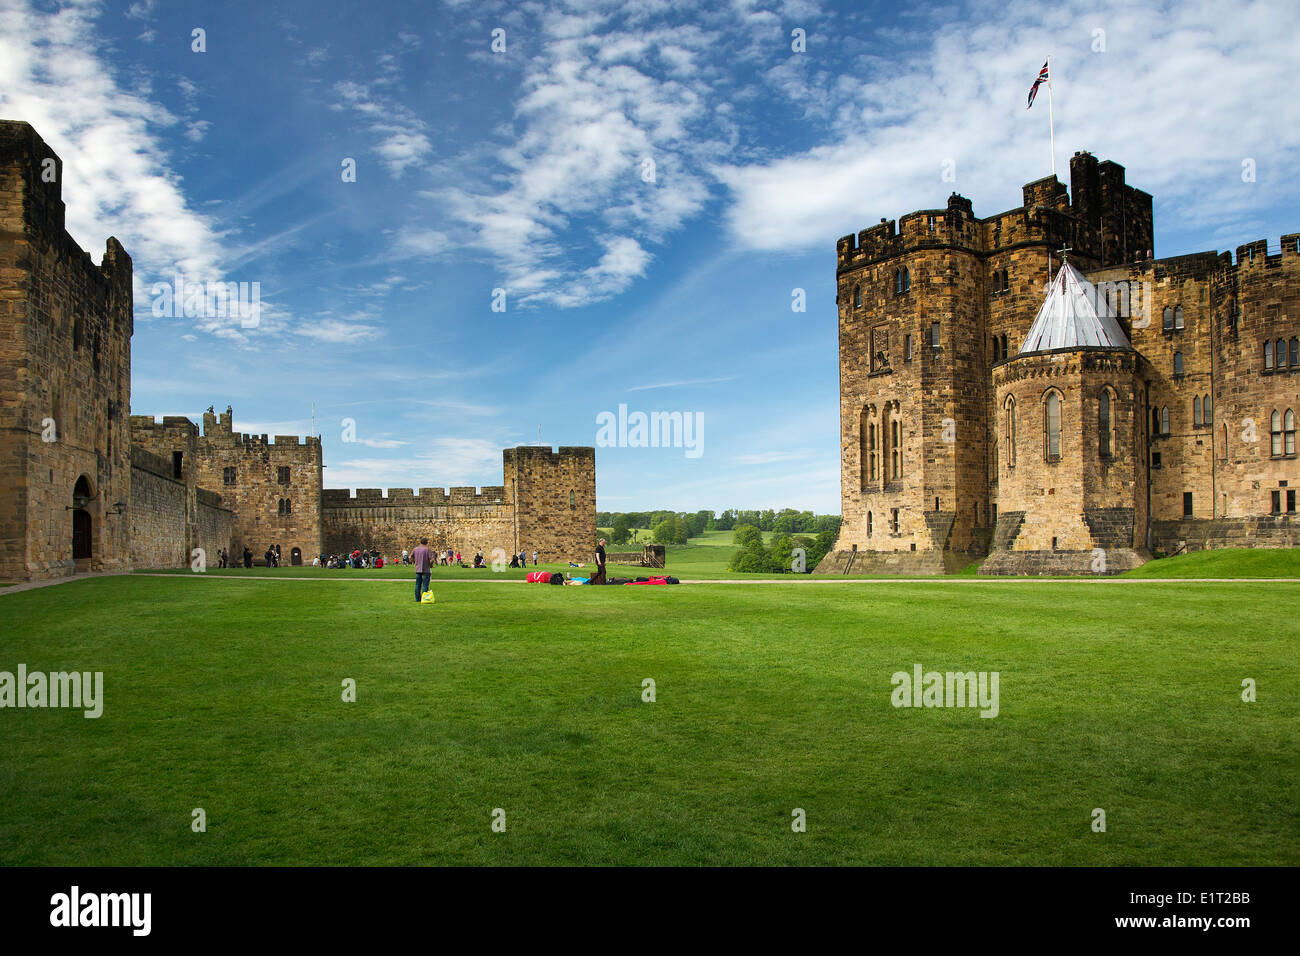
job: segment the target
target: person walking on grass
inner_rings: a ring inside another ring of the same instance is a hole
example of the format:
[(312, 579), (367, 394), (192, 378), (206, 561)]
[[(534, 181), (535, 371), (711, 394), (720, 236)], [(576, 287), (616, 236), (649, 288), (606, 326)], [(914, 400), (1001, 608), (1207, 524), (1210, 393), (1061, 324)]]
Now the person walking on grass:
[(416, 578), (416, 591), (415, 598), (417, 602), (421, 601), (423, 592), (429, 589), (431, 578), (430, 564), (431, 560), (431, 553), (427, 545), (429, 539), (421, 537), (419, 546), (415, 548), (411, 555), (412, 562), (414, 566)]
[(605, 538), (600, 538), (595, 550), (595, 570), (590, 577), (589, 584), (606, 584), (606, 561)]

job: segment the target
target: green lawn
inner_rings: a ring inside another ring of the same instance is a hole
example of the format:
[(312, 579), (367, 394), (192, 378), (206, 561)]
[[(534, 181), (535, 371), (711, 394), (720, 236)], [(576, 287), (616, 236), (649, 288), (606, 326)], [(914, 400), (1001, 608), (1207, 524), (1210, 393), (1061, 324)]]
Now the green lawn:
[[(103, 670), (106, 702), (98, 721), (69, 710), (0, 710), (0, 864), (1152, 864), (1300, 864), (1299, 629), (1286, 611), (1300, 596), (1297, 584), (1074, 584), (1037, 582), (814, 586), (795, 584), (583, 589), (438, 581), (436, 605), (417, 605), (407, 580), (382, 581), (383, 572), (324, 572), (325, 580), (273, 581), (131, 576), (95, 579), (1, 596), (0, 670)], [(920, 662), (926, 669), (1000, 672), (1000, 715), (987, 720), (971, 709), (894, 709), (889, 676)], [(208, 833), (190, 832), (193, 808), (206, 809)], [(1258, 681), (1258, 702), (1241, 702), (1242, 679)], [(340, 701), (342, 679), (357, 680), (357, 703)], [(807, 811), (808, 832), (791, 832), (792, 809)], [(1107, 811), (1107, 833), (1091, 832), (1092, 809)], [(506, 810), (506, 833), (491, 832), (493, 808)], [(657, 702), (642, 702), (642, 679), (656, 680)]]
[(1126, 577), (1186, 578), (1191, 577), (1300, 577), (1300, 549), (1224, 549), (1194, 552), (1174, 557), (1150, 561), (1138, 568), (1124, 573)]

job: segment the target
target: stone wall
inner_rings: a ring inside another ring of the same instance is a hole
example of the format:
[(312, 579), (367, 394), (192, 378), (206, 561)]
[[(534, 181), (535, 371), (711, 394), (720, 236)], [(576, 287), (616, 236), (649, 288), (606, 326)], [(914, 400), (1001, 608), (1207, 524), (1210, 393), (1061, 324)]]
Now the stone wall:
[(503, 450), (503, 486), (405, 489), (357, 489), (354, 496), (346, 489), (325, 489), (322, 499), (323, 546), (326, 554), (374, 548), (389, 556), (412, 549), (425, 536), (433, 549), (455, 548), (468, 558), (481, 549), (488, 559), (496, 547), (507, 553), (538, 551), (540, 561), (588, 560), (596, 545), (594, 448), (522, 446)]
[(132, 566), (138, 569), (175, 568), (188, 565), (187, 536), (188, 498), (185, 482), (173, 478), (161, 458), (136, 449), (133, 453), (132, 486), (130, 504), (131, 552)]
[(422, 536), (428, 538), (430, 548), (437, 550), (456, 549), (468, 560), (480, 549), (489, 561), (494, 547), (510, 553), (514, 545), (514, 516), (502, 487), (477, 489), (461, 487), (449, 489), (421, 488), (418, 495), (411, 489), (388, 489), (387, 496), (379, 489), (357, 489), (354, 497), (345, 489), (324, 491), (323, 524), (324, 549), (326, 554), (344, 553), (357, 549), (377, 549), (387, 557), (399, 556), (402, 550), (414, 550)]
[[(0, 580), (64, 576), (79, 568), (102, 570), (123, 569), (130, 563), (128, 518), (115, 512), (115, 503), (126, 500), (130, 486), (129, 439), (126, 427), (130, 386), (130, 342), (132, 331), (132, 262), (117, 240), (110, 237), (99, 265), (81, 249), (64, 228), (63, 164), (29, 124), (0, 120), (0, 348)], [(88, 524), (89, 557), (77, 562), (73, 555), (74, 520)], [(70, 508), (79, 479), (90, 494), (81, 519)]]
[(203, 549), (208, 566), (216, 567), (220, 549), (229, 547), (233, 514), (223, 506), (217, 493), (190, 487), (185, 481), (175, 478), (171, 463), (141, 448), (132, 448), (132, 480), (129, 513), (131, 533), (131, 560), (134, 568), (171, 568), (191, 566), (194, 548)]

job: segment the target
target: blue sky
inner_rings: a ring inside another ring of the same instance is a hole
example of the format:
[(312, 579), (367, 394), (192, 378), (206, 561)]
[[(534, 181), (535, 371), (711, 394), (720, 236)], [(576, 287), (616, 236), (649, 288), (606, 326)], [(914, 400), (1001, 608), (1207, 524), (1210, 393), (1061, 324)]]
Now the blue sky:
[[(499, 484), (502, 447), (535, 441), (594, 445), (601, 411), (677, 411), (704, 417), (703, 453), (691, 458), (682, 448), (598, 448), (598, 503), (601, 510), (794, 507), (834, 513), (839, 507), (834, 241), (839, 236), (964, 193), (981, 217), (1020, 205), (1020, 185), (1050, 173), (1046, 101), (1024, 110), (1026, 92), (1046, 54), (1052, 54), (1058, 170), (1082, 147), (1127, 166), (1129, 182), (1155, 195), (1157, 257), (1220, 248), (1300, 230), (1300, 100), (1291, 93), (1300, 47), (1292, 2), (1151, 4), (1120, 2), (905, 4), (790, 2), (334, 3), (0, 3), (0, 118), (29, 120), (64, 160), (69, 230), (97, 260), (110, 233), (122, 240), (137, 266), (132, 413), (200, 415), (209, 404), (234, 406), (236, 426), (247, 432), (308, 434), (314, 401), (330, 487)], [(260, 282), (261, 314), (255, 329), (232, 317), (153, 316), (154, 283), (184, 280)], [(791, 311), (794, 289), (806, 292), (806, 312)], [(356, 182), (342, 181), (346, 159), (355, 160)], [(505, 289), (505, 312), (492, 311), (496, 289)]]

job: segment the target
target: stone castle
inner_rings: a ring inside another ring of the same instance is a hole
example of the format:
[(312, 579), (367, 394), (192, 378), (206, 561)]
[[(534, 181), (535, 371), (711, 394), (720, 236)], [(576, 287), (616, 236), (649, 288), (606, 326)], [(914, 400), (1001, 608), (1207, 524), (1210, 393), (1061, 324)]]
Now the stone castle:
[(427, 535), (431, 546), (473, 552), (535, 550), (548, 560), (588, 558), (595, 539), (595, 455), (593, 447), (520, 447), (504, 449), (502, 486), (442, 489), (336, 490), (323, 488), (322, 446), (319, 437), (249, 435), (234, 433), (231, 408), (219, 416), (209, 407), (201, 428), (185, 417), (130, 416), (130, 347), (133, 330), (132, 261), (112, 237), (98, 266), (65, 231), (61, 161), (26, 122), (0, 121), (0, 465), (0, 582), (45, 578), (85, 571), (190, 566), (194, 549), (202, 549), (210, 566), (223, 547), (236, 559), (247, 546), (259, 565), (268, 546), (279, 545), (283, 564), (311, 563), (317, 555), (367, 548), (392, 556)]
[(837, 282), (839, 325), (842, 527), (836, 547), (816, 569), (822, 573), (946, 573), (982, 558), (981, 573), (1117, 573), (1158, 554), (1215, 547), (1288, 547), (1297, 544), (1295, 415), (1300, 406), (1300, 234), (1283, 235), (1280, 252), (1269, 254), (1264, 239), (1238, 247), (1235, 254), (1210, 252), (1153, 260), (1152, 196), (1126, 184), (1124, 167), (1079, 151), (1070, 161), (1070, 190), (1053, 176), (1023, 186), (1023, 206), (985, 219), (974, 218), (971, 201), (954, 193), (942, 209), (921, 210), (837, 240)]

